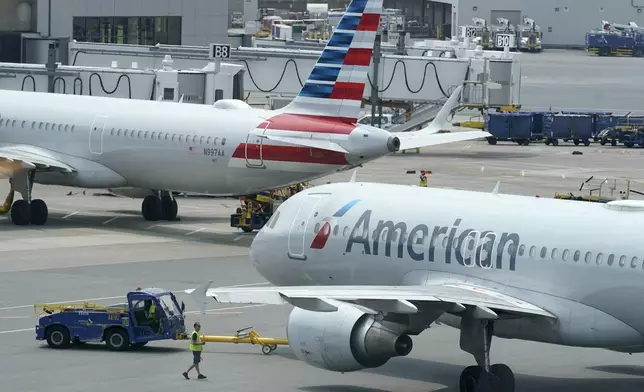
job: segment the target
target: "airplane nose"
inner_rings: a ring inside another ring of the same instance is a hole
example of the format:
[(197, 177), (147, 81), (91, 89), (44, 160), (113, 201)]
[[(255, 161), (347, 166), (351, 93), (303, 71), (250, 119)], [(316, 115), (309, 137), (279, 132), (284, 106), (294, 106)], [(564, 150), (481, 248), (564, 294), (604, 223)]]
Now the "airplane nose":
[(399, 138), (395, 136), (391, 136), (388, 140), (387, 143), (387, 147), (390, 152), (395, 152), (399, 150), (400, 148), (400, 142)]

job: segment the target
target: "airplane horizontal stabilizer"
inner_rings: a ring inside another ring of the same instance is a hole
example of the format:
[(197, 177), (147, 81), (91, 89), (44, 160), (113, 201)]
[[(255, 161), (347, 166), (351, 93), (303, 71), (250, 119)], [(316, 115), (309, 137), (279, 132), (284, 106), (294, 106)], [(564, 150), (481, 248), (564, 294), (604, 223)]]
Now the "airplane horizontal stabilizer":
[(74, 168), (60, 161), (49, 156), (47, 150), (31, 146), (12, 146), (10, 147), (4, 147), (0, 148), (0, 160), (5, 160), (11, 162), (18, 162), (22, 163), (25, 169), (56, 169), (65, 172), (75, 172)]
[(264, 134), (259, 136), (272, 140), (282, 142), (290, 144), (303, 146), (311, 148), (315, 148), (338, 152), (343, 153), (348, 153), (348, 151), (336, 143), (328, 140), (293, 137), (286, 136), (268, 135)]
[(400, 138), (400, 150), (405, 150), (455, 142), (478, 139), (492, 136), (490, 133), (482, 131), (469, 131), (449, 133), (440, 133), (440, 134), (425, 132), (422, 130), (418, 131), (400, 133), (395, 135)]
[(440, 304), (448, 303), (453, 304), (452, 312), (464, 311), (468, 305), (477, 309), (488, 309), (487, 315), (493, 315), (500, 310), (522, 315), (555, 318), (551, 313), (534, 305), (504, 294), (478, 286), (455, 283), (443, 283), (424, 286), (291, 286), (252, 288), (223, 288), (208, 289), (206, 295), (222, 303), (271, 304), (289, 304), (313, 311), (334, 311), (328, 300), (352, 302), (378, 311), (398, 313), (416, 313), (415, 303), (423, 302)]

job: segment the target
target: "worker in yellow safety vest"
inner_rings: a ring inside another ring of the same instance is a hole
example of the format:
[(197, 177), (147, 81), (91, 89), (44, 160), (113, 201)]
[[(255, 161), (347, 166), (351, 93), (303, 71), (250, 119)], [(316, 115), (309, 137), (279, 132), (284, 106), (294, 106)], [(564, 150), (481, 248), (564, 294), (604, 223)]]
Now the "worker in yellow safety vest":
[(427, 179), (427, 174), (431, 174), (431, 171), (421, 171), (419, 187), (426, 187), (428, 186)]
[(201, 355), (204, 343), (199, 332), (201, 327), (199, 322), (194, 322), (194, 330), (191, 335), (190, 342), (190, 350), (193, 355), (193, 364), (189, 367), (187, 371), (181, 374), (185, 377), (183, 378), (189, 379), (188, 373), (194, 368), (198, 374), (198, 379), (206, 379), (206, 376), (200, 373), (199, 364), (201, 361)]
[(157, 334), (161, 334), (161, 325), (158, 321), (157, 323), (156, 312), (156, 306), (154, 302), (150, 300), (146, 300), (146, 306), (147, 310), (146, 313), (146, 317), (148, 322), (151, 327), (152, 328), (157, 331)]

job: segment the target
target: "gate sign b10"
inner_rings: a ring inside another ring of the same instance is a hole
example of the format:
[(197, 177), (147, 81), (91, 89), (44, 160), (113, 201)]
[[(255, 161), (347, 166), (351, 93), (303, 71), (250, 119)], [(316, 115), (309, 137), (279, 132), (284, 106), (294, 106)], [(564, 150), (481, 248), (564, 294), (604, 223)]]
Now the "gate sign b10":
[(211, 44), (209, 50), (209, 59), (229, 59), (231, 56), (231, 46), (222, 44)]
[(511, 39), (511, 35), (500, 34), (496, 36), (496, 46), (499, 47), (509, 47), (510, 45)]

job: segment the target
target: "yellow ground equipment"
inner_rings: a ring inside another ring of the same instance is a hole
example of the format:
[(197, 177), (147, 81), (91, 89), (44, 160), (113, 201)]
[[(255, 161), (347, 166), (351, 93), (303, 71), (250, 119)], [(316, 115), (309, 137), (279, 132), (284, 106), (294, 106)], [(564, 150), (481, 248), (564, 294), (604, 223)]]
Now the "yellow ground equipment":
[(596, 179), (592, 175), (580, 185), (579, 192), (585, 188), (589, 191), (587, 195), (576, 196), (572, 193), (555, 193), (555, 198), (562, 199), (605, 203), (619, 199), (630, 199), (633, 194), (644, 195), (644, 192), (633, 189), (633, 185), (640, 185), (644, 189), (644, 184), (634, 180), (614, 178)]
[(13, 186), (5, 200), (4, 204), (0, 207), (0, 214), (4, 214), (8, 213), (11, 209), (14, 198), (14, 193)]
[(288, 339), (270, 338), (263, 337), (251, 327), (248, 327), (237, 331), (234, 336), (217, 336), (201, 335), (203, 342), (229, 343), (238, 344), (250, 344), (254, 345), (257, 344), (262, 346), (262, 352), (267, 355), (276, 349), (278, 345), (289, 345)]
[(230, 220), (231, 227), (240, 228), (245, 232), (249, 233), (255, 230), (260, 230), (268, 221), (276, 209), (280, 204), (291, 196), (301, 191), (310, 187), (310, 183), (299, 184), (274, 190), (240, 197), (241, 207), (237, 208), (236, 213), (231, 215)]

